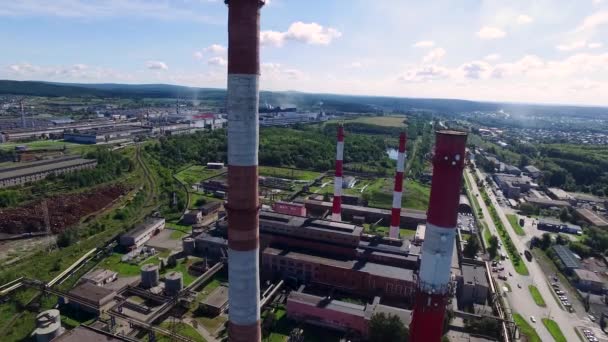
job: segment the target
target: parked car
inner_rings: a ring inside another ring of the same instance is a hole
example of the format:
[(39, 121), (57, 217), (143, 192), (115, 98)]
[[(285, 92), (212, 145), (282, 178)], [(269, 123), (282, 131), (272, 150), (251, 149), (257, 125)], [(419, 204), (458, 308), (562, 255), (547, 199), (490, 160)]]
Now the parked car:
[(588, 316), (591, 321), (594, 322), (596, 321), (596, 318), (592, 315), (590, 315)]
[(536, 318), (534, 316), (530, 316), (530, 320), (534, 323), (536, 323)]

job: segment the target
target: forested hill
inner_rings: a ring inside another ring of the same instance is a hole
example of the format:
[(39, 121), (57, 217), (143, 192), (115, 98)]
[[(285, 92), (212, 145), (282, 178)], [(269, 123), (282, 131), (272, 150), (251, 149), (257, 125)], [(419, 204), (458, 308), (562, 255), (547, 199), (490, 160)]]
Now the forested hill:
[[(469, 100), (408, 98), (373, 96), (360, 96), (306, 93), (289, 91), (285, 92), (278, 92), (262, 91), (260, 95), (260, 103), (283, 106), (294, 106), (305, 109), (318, 108), (321, 102), (325, 111), (366, 112), (399, 111), (429, 111), (441, 114), (448, 114), (479, 111), (496, 111), (501, 109), (513, 114), (532, 114), (541, 116), (566, 115), (595, 118), (600, 117), (608, 117), (608, 109), (599, 107), (560, 106), (467, 101)], [(208, 103), (222, 106), (225, 102), (226, 89), (199, 88), (162, 84), (129, 85), (125, 84), (86, 84), (58, 83), (35, 81), (22, 81), (0, 80), (0, 94), (6, 94), (55, 97), (90, 97), (149, 98), (162, 98), (205, 99)]]

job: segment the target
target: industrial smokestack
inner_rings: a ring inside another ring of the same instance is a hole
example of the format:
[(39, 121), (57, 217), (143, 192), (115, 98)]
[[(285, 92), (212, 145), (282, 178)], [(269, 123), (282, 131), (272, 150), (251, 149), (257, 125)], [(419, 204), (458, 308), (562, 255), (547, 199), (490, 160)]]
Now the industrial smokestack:
[(405, 154), (406, 142), (406, 132), (401, 132), (399, 139), (399, 146), (397, 162), (397, 167), (395, 175), (395, 179), (392, 210), (391, 213), (391, 221), (389, 235), (392, 238), (398, 238), (399, 236), (401, 208), (403, 184)]
[(343, 174), (343, 162), (344, 140), (344, 129), (342, 124), (339, 124), (337, 134), (337, 145), (336, 154), (335, 171), (334, 190), (334, 194), (332, 210), (332, 221), (341, 221), (341, 198), (342, 194)]
[(433, 173), (432, 184), (425, 237), (422, 249), (421, 261), (412, 321), (410, 326), (411, 340), (415, 342), (437, 342), (441, 341), (445, 311), (450, 295), (450, 271), (457, 221), (457, 213), (464, 165), (465, 149), (467, 134), (463, 132), (448, 130), (436, 131), (436, 139), (435, 152), (433, 160)]
[(227, 98), (228, 128), (228, 182), (229, 188), (226, 208), (228, 212), (228, 253), (229, 285), (229, 319), (228, 332), (229, 340), (235, 342), (261, 341), (260, 318), (259, 245), (258, 153), (259, 141), (259, 56), (260, 8), (264, 5), (264, 1), (254, 0), (225, 0), (229, 10), (228, 17), (228, 75)]

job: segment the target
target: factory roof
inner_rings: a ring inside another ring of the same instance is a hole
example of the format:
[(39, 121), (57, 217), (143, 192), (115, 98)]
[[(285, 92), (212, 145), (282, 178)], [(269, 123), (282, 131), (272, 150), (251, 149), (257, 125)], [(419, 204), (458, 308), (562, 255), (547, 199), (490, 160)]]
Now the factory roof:
[(555, 200), (550, 199), (538, 198), (526, 197), (526, 199), (529, 203), (543, 206), (552, 207), (550, 206), (561, 207), (571, 207), (570, 203), (565, 201)]
[(278, 248), (267, 247), (263, 253), (301, 261), (326, 265), (347, 269), (350, 269), (375, 275), (390, 278), (394, 278), (413, 281), (413, 270), (369, 262), (360, 262), (356, 260), (348, 259), (340, 259), (286, 250), (276, 249)]
[(0, 169), (0, 180), (8, 179), (26, 176), (54, 170), (64, 168), (82, 165), (97, 162), (93, 159), (73, 158), (66, 159), (60, 158), (50, 163), (46, 162), (27, 163), (23, 164), (23, 167), (17, 168), (12, 167), (4, 170)]
[(220, 237), (212, 236), (206, 233), (202, 233), (194, 238), (196, 239), (195, 240), (210, 242), (223, 245), (227, 245), (227, 240), (224, 238)]
[(537, 173), (541, 171), (536, 167), (532, 165), (528, 165), (524, 167), (524, 170), (528, 172), (529, 173)]
[(576, 209), (576, 213), (581, 216), (585, 220), (591, 224), (591, 225), (599, 227), (606, 227), (608, 226), (608, 222), (603, 218), (596, 214), (592, 211), (588, 209), (582, 209), (578, 208), (580, 209)]
[(161, 221), (165, 222), (165, 218), (148, 217), (143, 222), (139, 224), (134, 228), (126, 233), (124, 236), (135, 237), (137, 237), (143, 234), (148, 232), (149, 228), (150, 229)]
[(555, 198), (559, 200), (567, 200), (572, 199), (572, 196), (570, 194), (563, 190), (559, 188), (548, 188), (547, 191)]
[(570, 193), (572, 197), (579, 201), (586, 202), (601, 203), (606, 201), (608, 199), (604, 198), (601, 198), (597, 196), (585, 193)]
[(565, 267), (571, 269), (575, 269), (580, 268), (580, 262), (569, 248), (563, 245), (555, 245), (552, 247)]
[[(342, 210), (345, 211), (346, 210), (358, 212), (364, 212), (390, 216), (391, 212), (390, 210), (378, 208), (358, 206), (354, 205), (342, 204)], [(411, 217), (416, 218), (422, 220), (426, 220), (426, 212), (421, 210), (412, 209), (406, 208), (402, 208), (401, 213), (401, 217)], [(332, 202), (319, 201), (319, 200), (306, 199), (305, 203), (324, 207), (325, 208), (331, 209), (333, 205)]]
[(84, 301), (98, 305), (102, 302), (101, 301), (109, 296), (114, 295), (115, 291), (86, 282), (76, 287), (69, 292), (70, 295), (77, 297)]
[(306, 217), (296, 216), (266, 211), (262, 211), (260, 214), (260, 221), (263, 225), (263, 221), (272, 222), (277, 222), (294, 227), (301, 227), (303, 228), (321, 231), (329, 231), (333, 233), (359, 236), (362, 231), (362, 227), (346, 223), (338, 222), (327, 220), (306, 218)]
[(91, 281), (98, 283), (96, 282), (101, 282), (117, 274), (118, 273), (109, 270), (103, 269), (98, 269), (84, 275), (81, 279)]
[(228, 300), (228, 287), (224, 286), (219, 286), (206, 297), (202, 302), (202, 304), (218, 308), (220, 308), (227, 304)]
[(37, 315), (36, 318), (37, 329), (35, 331), (35, 335), (46, 335), (57, 330), (61, 327), (61, 322), (56, 318), (59, 318), (60, 314), (59, 310), (55, 309), (51, 309), (43, 312)]
[(602, 278), (597, 274), (594, 272), (584, 269), (575, 269), (574, 272), (577, 277), (582, 281), (584, 281), (602, 283), (604, 282)]
[(462, 273), (463, 281), (467, 284), (477, 284), (485, 286), (488, 286), (488, 281), (486, 275), (486, 268), (482, 266), (478, 265), (468, 264), (462, 264)]
[(114, 336), (108, 333), (99, 330), (95, 330), (81, 325), (65, 333), (60, 336), (53, 339), (53, 342), (80, 342), (84, 341), (89, 342), (114, 342), (127, 341)]
[(365, 306), (355, 304), (327, 298), (305, 293), (300, 292), (292, 291), (288, 297), (288, 301), (293, 301), (317, 307), (321, 307), (327, 310), (331, 310), (356, 316), (365, 317)]

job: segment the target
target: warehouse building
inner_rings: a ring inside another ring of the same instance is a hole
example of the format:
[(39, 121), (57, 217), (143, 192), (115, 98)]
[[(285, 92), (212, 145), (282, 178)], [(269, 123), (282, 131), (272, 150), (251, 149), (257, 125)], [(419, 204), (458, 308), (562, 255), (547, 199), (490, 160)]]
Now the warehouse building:
[(18, 163), (17, 166), (11, 166), (0, 169), (0, 188), (3, 188), (22, 185), (33, 182), (39, 181), (47, 177), (52, 174), (57, 175), (87, 169), (91, 169), (97, 167), (97, 161), (93, 159), (84, 159), (77, 156), (71, 156), (69, 157), (45, 160), (27, 163)]
[(552, 247), (558, 258), (567, 270), (572, 271), (576, 269), (580, 269), (581, 265), (579, 260), (574, 254), (567, 246), (561, 245), (555, 245)]
[(568, 223), (561, 222), (561, 221), (549, 218), (540, 218), (538, 222), (537, 228), (540, 230), (559, 233), (578, 234), (582, 234), (582, 229), (580, 226)]
[(83, 144), (91, 144), (108, 143), (129, 140), (133, 140), (137, 137), (147, 136), (151, 134), (151, 128), (147, 127), (136, 127), (125, 126), (121, 127), (105, 127), (79, 131), (65, 132), (63, 136), (64, 141)]
[(493, 176), (497, 184), (503, 192), (506, 197), (509, 198), (518, 199), (522, 193), (528, 192), (534, 185), (529, 177), (525, 176), (519, 176), (508, 174), (504, 174), (500, 173)]
[(115, 281), (117, 278), (118, 273), (109, 270), (103, 269), (98, 269), (84, 275), (81, 279), (83, 282), (88, 282), (97, 286), (102, 286), (108, 283)]
[(68, 292), (70, 295), (79, 301), (88, 304), (86, 305), (82, 305), (75, 301), (66, 300), (72, 307), (98, 315), (105, 310), (106, 306), (112, 301), (116, 294), (116, 292), (112, 290), (103, 287), (97, 286), (89, 282), (85, 282)]
[(591, 271), (584, 269), (576, 269), (573, 271), (575, 279), (577, 288), (582, 291), (587, 291), (600, 294), (603, 294), (604, 285), (604, 281), (601, 276)]
[(469, 307), (475, 304), (485, 304), (489, 293), (489, 285), (486, 273), (486, 269), (485, 265), (469, 264), (462, 263), (461, 268), (461, 275), (457, 279), (457, 294), (459, 307)]
[(219, 286), (212, 292), (201, 302), (199, 306), (202, 311), (209, 314), (212, 316), (217, 316), (223, 313), (228, 307), (228, 287), (224, 286)]
[(577, 215), (578, 216), (585, 221), (591, 225), (594, 226), (601, 228), (608, 228), (608, 221), (602, 217), (598, 215), (592, 211), (588, 209), (584, 209), (580, 208), (575, 211)]
[(120, 237), (120, 243), (123, 247), (132, 248), (136, 248), (141, 246), (147, 242), (150, 238), (156, 234), (161, 230), (165, 228), (165, 218), (147, 218), (144, 222), (140, 224), (130, 231)]

